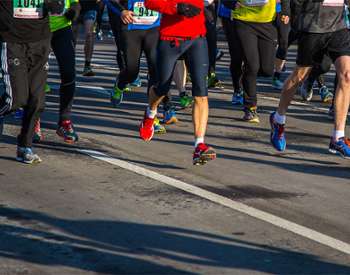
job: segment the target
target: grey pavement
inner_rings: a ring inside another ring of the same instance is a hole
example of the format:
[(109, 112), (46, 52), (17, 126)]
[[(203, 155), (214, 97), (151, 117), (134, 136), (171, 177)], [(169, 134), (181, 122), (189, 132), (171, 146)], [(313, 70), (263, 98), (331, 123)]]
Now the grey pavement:
[[(57, 90), (47, 96), (47, 108), (41, 119), (46, 140), (34, 147), (44, 161), (38, 166), (26, 166), (14, 160), (15, 142), (19, 122), (12, 118), (7, 120), (3, 139), (0, 145), (0, 274), (240, 274), (350, 274), (350, 256), (290, 232), (156, 181), (79, 153), (76, 149), (91, 149), (185, 182), (307, 227), (350, 244), (350, 162), (330, 154), (327, 150), (332, 124), (327, 117), (326, 106), (321, 103), (317, 95), (310, 104), (301, 104), (298, 98), (290, 109), (287, 124), (288, 147), (286, 153), (277, 153), (269, 144), (268, 114), (277, 106), (279, 93), (270, 87), (270, 80), (262, 78), (259, 84), (259, 111), (262, 123), (255, 125), (242, 122), (242, 110), (231, 105), (230, 101), (232, 94), (228, 69), (228, 55), (225, 46), (226, 55), (218, 64), (218, 75), (225, 83), (225, 89), (210, 91), (211, 110), (207, 141), (217, 149), (218, 159), (202, 167), (192, 167), (193, 136), (190, 110), (178, 110), (179, 124), (167, 127), (167, 135), (156, 136), (151, 143), (143, 143), (138, 136), (138, 128), (146, 103), (146, 69), (143, 61), (141, 70), (144, 86), (126, 95), (125, 102), (116, 110), (109, 102), (108, 92), (112, 87), (117, 74), (114, 44), (110, 40), (97, 43), (93, 64), (97, 74), (94, 78), (78, 78), (79, 87), (74, 107), (73, 120), (81, 138), (79, 143), (72, 146), (63, 143), (55, 134), (59, 94)], [(58, 82), (57, 67), (52, 57), (49, 81), (54, 88)], [(83, 64), (81, 46), (78, 46), (77, 69), (81, 73)], [(295, 51), (291, 51), (288, 71), (292, 68)], [(175, 102), (178, 93), (173, 89)], [(331, 74), (326, 81), (332, 82)]]

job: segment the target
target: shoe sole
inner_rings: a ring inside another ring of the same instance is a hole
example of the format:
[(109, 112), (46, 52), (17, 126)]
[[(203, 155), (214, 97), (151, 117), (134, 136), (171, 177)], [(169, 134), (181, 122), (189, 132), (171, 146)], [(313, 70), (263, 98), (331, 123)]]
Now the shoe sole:
[(249, 119), (250, 120), (246, 119), (243, 118), (243, 121), (250, 123), (252, 123), (256, 124), (260, 123), (260, 122), (259, 118)]
[(79, 138), (75, 139), (76, 140), (71, 140), (67, 139), (61, 134), (57, 132), (55, 133), (61, 138), (62, 138), (65, 143), (69, 144), (73, 144), (77, 142), (78, 142)]
[(323, 104), (324, 103), (331, 103), (333, 100), (332, 96), (331, 98), (328, 98), (322, 99)]
[(162, 130), (164, 131), (154, 131), (154, 134), (161, 135), (166, 134), (166, 130)]
[(18, 157), (16, 157), (16, 160), (22, 163), (27, 164), (39, 164), (43, 161), (41, 159), (37, 160), (30, 161), (26, 161), (22, 158)]
[(345, 156), (345, 155), (338, 151), (334, 149), (330, 149), (329, 147), (328, 151), (332, 154), (335, 155), (339, 155), (344, 159), (350, 160), (350, 157)]
[(164, 120), (164, 124), (168, 125), (172, 124), (176, 124), (178, 121), (178, 119), (173, 117), (174, 118), (169, 119), (171, 120), (165, 121)]
[(208, 161), (215, 160), (216, 158), (216, 153), (210, 153), (206, 154), (202, 154), (200, 157), (193, 160), (193, 165), (199, 166), (200, 165), (205, 165)]

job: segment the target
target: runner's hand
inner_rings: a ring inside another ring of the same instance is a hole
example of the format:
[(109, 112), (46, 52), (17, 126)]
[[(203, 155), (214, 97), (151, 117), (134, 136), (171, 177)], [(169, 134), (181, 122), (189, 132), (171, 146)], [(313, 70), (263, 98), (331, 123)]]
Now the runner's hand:
[(177, 6), (177, 13), (180, 15), (191, 18), (192, 17), (199, 15), (201, 11), (201, 9), (193, 5), (185, 3), (178, 3)]
[(132, 11), (128, 10), (123, 10), (121, 13), (121, 19), (124, 24), (129, 24), (133, 23), (133, 19), (134, 13)]
[(289, 16), (283, 15), (281, 15), (281, 19), (282, 23), (286, 24), (287, 25), (288, 24), (290, 19)]

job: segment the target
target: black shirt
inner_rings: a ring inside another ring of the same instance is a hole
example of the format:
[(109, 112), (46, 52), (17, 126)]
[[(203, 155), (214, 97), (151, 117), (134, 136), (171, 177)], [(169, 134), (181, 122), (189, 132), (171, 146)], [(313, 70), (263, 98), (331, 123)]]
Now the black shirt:
[(292, 0), (292, 17), (295, 17), (293, 24), (295, 28), (299, 31), (313, 33), (326, 33), (338, 31), (346, 28), (344, 6), (344, 0), (338, 0), (338, 7), (335, 0), (330, 0), (332, 1), (326, 0), (321, 1), (319, 0)]
[(33, 42), (49, 38), (51, 34), (50, 32), (48, 15), (42, 4), (43, 0), (35, 0), (35, 2), (29, 1), (35, 4), (35, 7), (24, 7), (24, 0), (17, 0), (18, 6), (14, 7), (13, 0), (0, 0), (0, 37), (3, 41), (10, 42), (16, 42), (20, 43), (25, 42)]
[(85, 11), (93, 10), (97, 11), (99, 8), (98, 4), (97, 4), (96, 0), (80, 0), (79, 3), (80, 3), (82, 12), (87, 12)]

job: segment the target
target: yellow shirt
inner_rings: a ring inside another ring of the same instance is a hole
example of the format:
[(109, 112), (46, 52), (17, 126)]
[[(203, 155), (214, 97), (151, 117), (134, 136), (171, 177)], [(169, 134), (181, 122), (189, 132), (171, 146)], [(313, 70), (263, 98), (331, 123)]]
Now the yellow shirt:
[(246, 3), (246, 0), (238, 0), (238, 2), (242, 5), (234, 10), (232, 10), (232, 14), (231, 15), (232, 19), (235, 19), (248, 22), (259, 23), (266, 23), (271, 22), (275, 19), (276, 15), (276, 0), (270, 0), (263, 6), (248, 6), (243, 4)]

